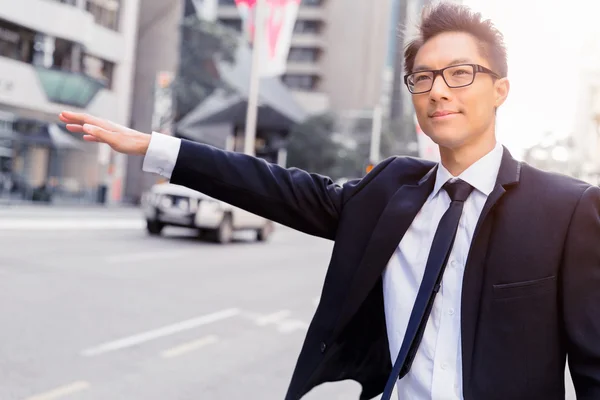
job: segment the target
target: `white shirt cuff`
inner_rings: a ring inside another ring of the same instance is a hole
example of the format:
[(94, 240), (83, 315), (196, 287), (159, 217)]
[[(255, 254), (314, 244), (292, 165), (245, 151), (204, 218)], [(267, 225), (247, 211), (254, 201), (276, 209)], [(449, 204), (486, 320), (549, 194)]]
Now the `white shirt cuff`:
[(181, 144), (181, 139), (171, 136), (155, 132), (153, 132), (149, 146), (143, 161), (143, 171), (158, 174), (168, 179), (170, 179), (177, 160)]

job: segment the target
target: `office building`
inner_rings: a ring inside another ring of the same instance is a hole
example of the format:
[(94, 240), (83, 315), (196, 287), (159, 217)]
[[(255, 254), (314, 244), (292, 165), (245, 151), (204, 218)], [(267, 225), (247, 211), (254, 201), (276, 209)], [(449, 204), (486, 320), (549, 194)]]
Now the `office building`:
[(130, 118), (130, 108), (139, 1), (133, 0), (0, 0), (0, 154), (3, 182), (10, 181), (1, 188), (12, 188), (11, 195), (30, 200), (35, 187), (52, 186), (58, 197), (70, 197), (84, 201), (96, 201), (101, 197), (109, 201), (121, 200), (124, 175), (124, 157), (115, 155), (107, 146), (83, 142), (80, 136), (68, 133), (58, 120), (58, 113), (63, 109), (85, 112), (128, 125)]
[[(352, 0), (302, 0), (293, 33), (286, 71), (281, 80), (292, 90), (296, 99), (309, 113), (317, 114), (329, 111), (340, 111), (372, 109), (379, 102), (382, 91), (390, 20), (391, 0), (366, 1)], [(224, 24), (241, 32), (242, 23), (234, 0), (219, 0), (216, 17)]]

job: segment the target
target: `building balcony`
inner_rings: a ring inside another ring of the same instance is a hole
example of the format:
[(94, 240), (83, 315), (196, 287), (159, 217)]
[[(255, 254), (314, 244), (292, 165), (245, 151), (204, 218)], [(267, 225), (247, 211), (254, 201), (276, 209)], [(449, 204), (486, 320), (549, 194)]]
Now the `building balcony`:
[(307, 20), (319, 20), (323, 21), (326, 20), (326, 11), (324, 7), (320, 7), (310, 6), (301, 5), (298, 11), (298, 19)]
[(314, 33), (294, 33), (292, 37), (291, 44), (292, 47), (322, 48), (326, 48), (326, 44), (322, 35)]
[(66, 108), (78, 111), (83, 111), (109, 119), (116, 120), (118, 116), (117, 111), (118, 100), (115, 92), (105, 89), (100, 81), (78, 73), (34, 66), (26, 63), (6, 58), (0, 57), (0, 103), (17, 110), (24, 115), (44, 115), (56, 118), (59, 112)]
[(55, 1), (39, 0), (0, 0), (0, 18), (41, 33), (79, 43), (85, 46), (87, 53), (118, 64), (124, 60), (125, 53), (124, 42), (120, 33), (96, 24), (93, 15), (84, 9), (78, 8), (72, 5)]
[(288, 61), (286, 68), (286, 74), (301, 75), (321, 75), (322, 73), (321, 68), (319, 64), (315, 62), (306, 62), (292, 61)]
[[(298, 19), (309, 20), (326, 20), (326, 12), (323, 7), (305, 6), (301, 5), (298, 11)], [(225, 18), (229, 19), (234, 18), (240, 18), (239, 11), (235, 5), (219, 5), (217, 11), (217, 18)]]

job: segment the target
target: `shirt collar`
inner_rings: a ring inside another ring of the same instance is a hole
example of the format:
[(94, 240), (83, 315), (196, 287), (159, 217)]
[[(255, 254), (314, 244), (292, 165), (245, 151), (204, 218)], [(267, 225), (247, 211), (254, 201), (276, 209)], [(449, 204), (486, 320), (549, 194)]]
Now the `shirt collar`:
[[(488, 153), (473, 164), (457, 177), (458, 178), (468, 183), (477, 190), (488, 196), (492, 191), (495, 185), (501, 162), (503, 153), (503, 146), (498, 142), (493, 150)], [(439, 162), (436, 174), (436, 179), (432, 195), (432, 197), (436, 195), (446, 182), (454, 178), (450, 172)]]

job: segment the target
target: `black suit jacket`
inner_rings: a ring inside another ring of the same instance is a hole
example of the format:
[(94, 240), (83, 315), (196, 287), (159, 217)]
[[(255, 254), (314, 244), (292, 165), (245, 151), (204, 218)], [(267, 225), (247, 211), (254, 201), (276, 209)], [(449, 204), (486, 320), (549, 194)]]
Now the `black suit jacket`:
[[(469, 400), (564, 400), (564, 369), (567, 355), (579, 399), (600, 399), (600, 189), (564, 176), (543, 172), (516, 161), (505, 148), (495, 188), (488, 198), (474, 234), (463, 280), (461, 325), (464, 399)], [(361, 399), (369, 399), (381, 393), (391, 368), (384, 314), (381, 276), (392, 254), (433, 188), (437, 164), (415, 158), (393, 157), (382, 162), (363, 178), (338, 186), (328, 178), (293, 168), (286, 169), (246, 155), (227, 152), (184, 140), (170, 182), (189, 187), (305, 233), (335, 241), (319, 304), (309, 328), (285, 400), (299, 399), (315, 386), (325, 382), (353, 379), (362, 385)]]

